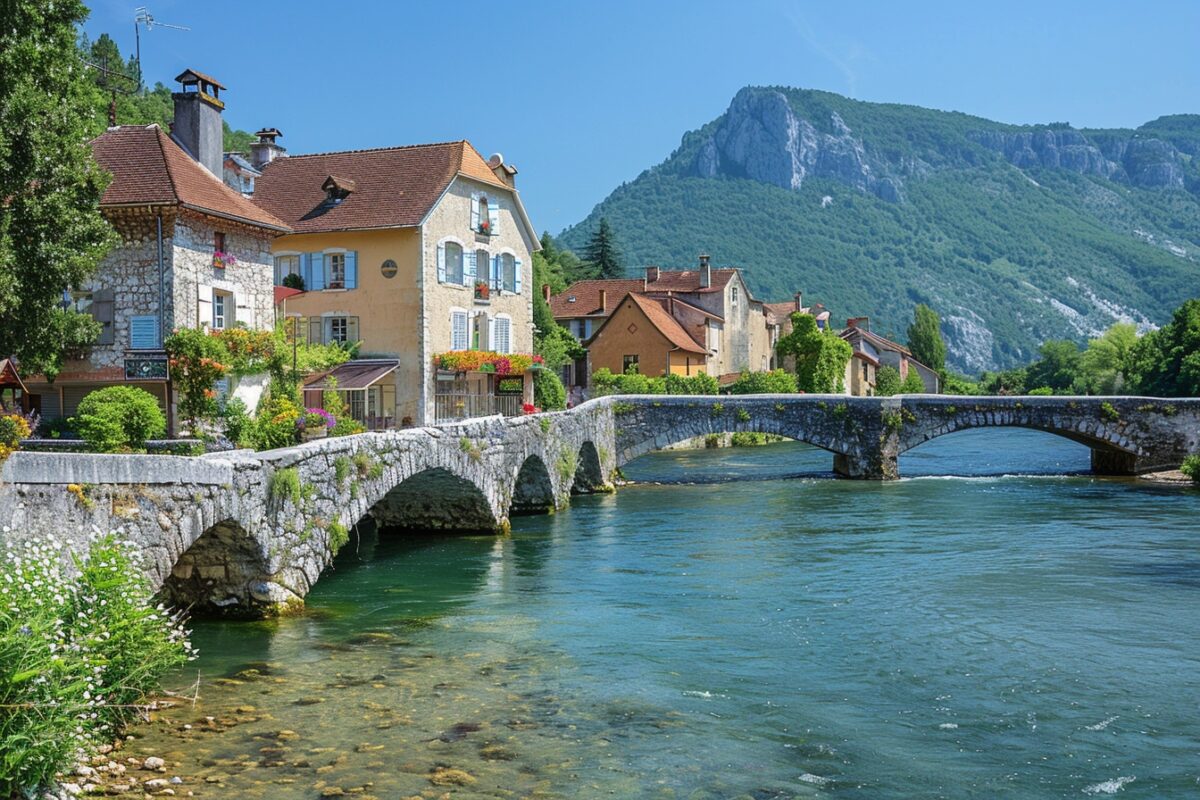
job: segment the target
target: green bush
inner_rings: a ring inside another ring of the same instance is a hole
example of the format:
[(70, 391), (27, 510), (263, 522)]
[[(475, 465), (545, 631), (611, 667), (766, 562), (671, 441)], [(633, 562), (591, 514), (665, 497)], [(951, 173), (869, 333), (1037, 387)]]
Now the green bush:
[(1186, 457), (1180, 468), (1184, 475), (1192, 479), (1193, 482), (1200, 483), (1200, 454), (1194, 454)]
[(302, 495), (302, 489), (298, 470), (294, 467), (280, 468), (273, 472), (269, 480), (268, 489), (271, 498), (279, 501), (290, 500), (294, 505), (299, 506)]
[(1045, 386), (1041, 386), (1028, 391), (1027, 394), (1031, 396), (1051, 396), (1055, 393), (1052, 388)]
[(907, 376), (902, 383), (901, 390), (901, 394), (921, 394), (926, 392), (926, 388), (919, 372), (914, 368), (910, 366)]
[(71, 418), (72, 425), (89, 445), (89, 449), (98, 452), (113, 452), (144, 449), (146, 440), (161, 437), (166, 431), (165, 417), (154, 396), (142, 389), (130, 386), (113, 386), (88, 393), (79, 404), (76, 415)]
[(884, 365), (879, 367), (876, 373), (875, 390), (876, 396), (891, 396), (899, 394), (903, 391), (903, 382), (899, 372), (895, 367), (888, 365)]
[(71, 580), (63, 568), (59, 542), (52, 538), (8, 547), (0, 564), (0, 584), (6, 588), (0, 603), (0, 797), (29, 794), (52, 781), (56, 773), (70, 769), (81, 752), (88, 754), (117, 736), (119, 726), (133, 718), (143, 697), (157, 689), (163, 676), (194, 655), (179, 617), (152, 604), (152, 594), (138, 560), (138, 551), (109, 534), (92, 541), (87, 557), (76, 562), (79, 578)]
[(559, 376), (553, 370), (543, 369), (533, 372), (534, 392), (534, 405), (545, 411), (560, 410), (566, 408), (566, 391)]
[(268, 450), (291, 446), (298, 441), (298, 432), (296, 422), (301, 413), (300, 407), (288, 397), (272, 397), (261, 408), (250, 435), (250, 441), (256, 450)]
[(223, 425), (223, 430), (227, 439), (240, 447), (249, 439), (253, 425), (253, 420), (250, 416), (245, 402), (238, 398), (234, 397), (227, 399), (223, 406), (220, 415)]

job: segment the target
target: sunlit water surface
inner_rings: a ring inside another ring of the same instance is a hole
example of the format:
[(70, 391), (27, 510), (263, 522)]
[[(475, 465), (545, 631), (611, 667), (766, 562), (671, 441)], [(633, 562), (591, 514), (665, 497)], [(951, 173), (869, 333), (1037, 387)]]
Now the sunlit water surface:
[(567, 512), (515, 519), (511, 538), (369, 533), (350, 543), (308, 598), (308, 614), (274, 623), (199, 623), (194, 638), (204, 654), (181, 684), (201, 673), (202, 698), (136, 730), (135, 752), (162, 754), (197, 797), (311, 798), (343, 792), (382, 799), (450, 792), (453, 797), (912, 798), (1180, 797), (1200, 792), (1200, 492), (1088, 476), (1087, 449), (1044, 434), (994, 429), (944, 437), (900, 459), (904, 480), (887, 484), (829, 479), (829, 455), (791, 442), (758, 448), (653, 454), (626, 468), (641, 483), (613, 495), (577, 498)]

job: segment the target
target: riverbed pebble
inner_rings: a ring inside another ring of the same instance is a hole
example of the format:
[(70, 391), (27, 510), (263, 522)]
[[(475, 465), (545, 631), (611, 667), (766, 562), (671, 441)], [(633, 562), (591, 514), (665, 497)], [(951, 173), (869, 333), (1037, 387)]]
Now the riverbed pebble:
[(148, 756), (142, 763), (142, 769), (153, 771), (161, 770), (165, 768), (165, 761), (161, 757), (153, 756)]

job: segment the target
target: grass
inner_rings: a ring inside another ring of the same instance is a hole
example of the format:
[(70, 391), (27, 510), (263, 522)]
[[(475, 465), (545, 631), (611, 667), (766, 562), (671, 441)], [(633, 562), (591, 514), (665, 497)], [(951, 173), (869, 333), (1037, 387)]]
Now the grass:
[(295, 506), (299, 506), (302, 496), (301, 484), (298, 469), (294, 467), (287, 467), (274, 471), (269, 480), (268, 490), (271, 498), (279, 501), (290, 500)]
[(334, 470), (335, 480), (338, 486), (341, 487), (350, 474), (352, 465), (350, 459), (344, 455), (339, 455), (334, 462)]
[(349, 533), (346, 527), (337, 521), (333, 521), (328, 524), (327, 529), (329, 540), (329, 546), (332, 553), (336, 554), (349, 540)]

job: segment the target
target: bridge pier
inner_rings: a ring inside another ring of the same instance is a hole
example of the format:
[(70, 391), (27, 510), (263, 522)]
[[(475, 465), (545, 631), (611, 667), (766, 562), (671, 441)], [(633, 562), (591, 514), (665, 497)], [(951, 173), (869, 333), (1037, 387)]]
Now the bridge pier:
[(895, 480), (899, 479), (898, 461), (895, 455), (875, 453), (868, 456), (834, 453), (833, 472), (843, 478), (870, 480)]

